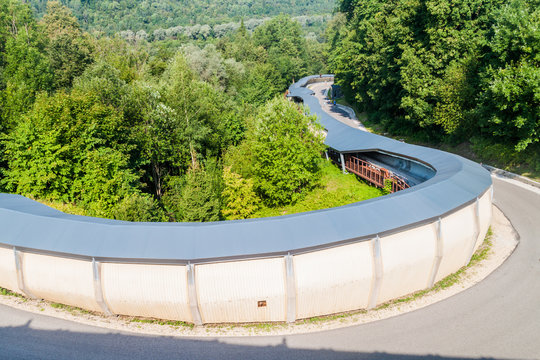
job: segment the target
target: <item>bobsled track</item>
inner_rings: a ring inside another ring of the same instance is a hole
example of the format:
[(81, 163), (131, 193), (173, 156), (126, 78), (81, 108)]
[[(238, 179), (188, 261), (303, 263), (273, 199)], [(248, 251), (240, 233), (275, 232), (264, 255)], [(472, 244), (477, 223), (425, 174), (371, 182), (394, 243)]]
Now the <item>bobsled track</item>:
[(65, 214), (20, 196), (0, 193), (0, 286), (28, 296), (110, 314), (118, 314), (184, 321), (194, 323), (282, 322), (370, 307), (428, 287), (467, 264), (488, 230), (491, 218), (492, 182), (489, 172), (476, 163), (442, 151), (411, 145), (348, 127), (325, 113), (306, 85), (311, 82), (331, 79), (331, 75), (304, 78), (290, 87), (290, 97), (307, 105), (319, 118), (327, 132), (326, 143), (332, 156), (345, 168), (354, 165), (350, 159), (366, 158), (409, 183), (410, 187), (386, 196), (341, 207), (281, 217), (207, 223), (133, 223)]

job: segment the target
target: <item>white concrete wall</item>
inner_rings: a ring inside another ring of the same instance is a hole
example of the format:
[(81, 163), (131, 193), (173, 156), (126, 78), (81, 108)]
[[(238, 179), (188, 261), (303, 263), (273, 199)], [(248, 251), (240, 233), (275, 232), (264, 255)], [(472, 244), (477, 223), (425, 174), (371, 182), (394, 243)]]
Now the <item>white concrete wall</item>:
[(377, 300), (377, 304), (383, 303), (394, 298), (400, 297), (425, 288), (428, 286), (432, 268), (436, 253), (436, 234), (432, 224), (428, 224), (423, 226), (388, 236), (380, 238), (381, 253), (383, 268), (383, 274), (380, 292)]
[[(203, 323), (287, 321), (287, 284), (285, 258), (275, 258), (194, 265), (196, 298)], [(296, 319), (367, 308), (371, 290), (375, 288), (374, 257), (371, 240), (293, 256), (296, 309)], [(101, 279), (103, 298), (112, 313), (193, 322), (188, 293), (188, 272), (185, 266), (101, 263)], [(423, 289), (428, 285), (437, 253), (437, 232), (433, 223), (379, 238), (382, 267), (382, 278), (376, 300), (376, 305)], [(26, 253), (21, 253), (22, 272), (27, 290), (35, 296), (51, 301), (101, 312), (95, 298), (92, 262)], [(468, 261), (477, 230), (476, 249), (483, 240), (491, 220), (491, 192), (487, 191), (478, 201), (479, 218), (478, 229), (475, 221), (477, 205), (474, 203), (441, 219), (442, 258), (435, 279), (437, 281), (458, 270)], [(0, 248), (0, 286), (19, 293), (13, 249)], [(266, 306), (259, 308), (258, 301), (266, 301)]]
[(462, 209), (443, 218), (441, 224), (441, 229), (443, 248), (443, 255), (439, 270), (435, 280), (438, 281), (447, 276), (455, 272), (465, 265), (469, 257), (475, 229), (475, 207), (474, 203)]
[(15, 263), (14, 250), (5, 248), (0, 248), (0, 287), (5, 288), (14, 292), (21, 293), (18, 287), (16, 267)]
[(101, 268), (101, 277), (104, 300), (113, 313), (118, 314), (193, 322), (189, 308), (187, 284), (187, 270), (186, 266), (132, 264), (124, 264), (102, 263)]
[(45, 299), (53, 302), (65, 304), (83, 308), (95, 311), (102, 311), (95, 300), (93, 281), (93, 274), (92, 263), (88, 261), (77, 260), (27, 253), (22, 253), (22, 268), (25, 286), (30, 293), (39, 298)]
[(320, 251), (293, 256), (294, 269), (297, 291), (297, 319), (341, 312), (367, 307), (373, 274), (372, 261), (372, 252), (369, 242), (361, 242)]
[[(199, 265), (195, 266), (195, 274), (199, 307), (203, 323), (238, 322), (259, 322), (286, 321), (286, 273), (284, 257), (270, 259), (219, 263)], [(258, 301), (266, 301), (266, 307), (258, 307)]]

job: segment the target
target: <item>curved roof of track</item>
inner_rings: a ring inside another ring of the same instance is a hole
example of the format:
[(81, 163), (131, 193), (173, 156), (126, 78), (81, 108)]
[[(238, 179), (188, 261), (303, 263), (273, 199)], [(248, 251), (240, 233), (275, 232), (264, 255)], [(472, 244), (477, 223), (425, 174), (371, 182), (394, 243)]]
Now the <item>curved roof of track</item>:
[(473, 201), (484, 193), (492, 184), (490, 174), (478, 164), (458, 156), (437, 150), (404, 143), (349, 127), (325, 113), (311, 90), (304, 87), (307, 81), (318, 76), (302, 78), (290, 87), (290, 96), (301, 98), (328, 131), (326, 144), (339, 151), (362, 151), (379, 150), (415, 159), (430, 165), (436, 172), (432, 178), (411, 188), (389, 195), (340, 207), (291, 215), (268, 218), (202, 223), (135, 223), (65, 214), (19, 195), (0, 194), (0, 244), (47, 253), (59, 253), (64, 255), (130, 261), (180, 262), (255, 257), (301, 252), (369, 238), (432, 220)]

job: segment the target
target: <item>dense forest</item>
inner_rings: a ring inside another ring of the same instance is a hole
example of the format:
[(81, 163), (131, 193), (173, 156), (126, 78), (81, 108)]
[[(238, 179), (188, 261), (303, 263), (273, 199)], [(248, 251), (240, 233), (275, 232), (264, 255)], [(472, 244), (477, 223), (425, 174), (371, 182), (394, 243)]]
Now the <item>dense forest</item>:
[(528, 165), (533, 171), (540, 172), (540, 1), (536, 0), (461, 0), (457, 1), (407, 0), (386, 1), (380, 0), (340, 0), (339, 11), (328, 30), (330, 67), (335, 73), (349, 102), (367, 114), (369, 121), (381, 125), (385, 131), (396, 134), (412, 135), (416, 139), (430, 143), (441, 141), (457, 143), (470, 140), (480, 160)]
[[(324, 148), (316, 120), (282, 97), (289, 83), (305, 75), (333, 71), (348, 101), (385, 132), (430, 145), (440, 143), (471, 144), (479, 159), (511, 166), (525, 165), (540, 174), (540, 2), (536, 0), (465, 0), (449, 3), (426, 0), (341, 0), (324, 33), (315, 37), (306, 33), (307, 18), (281, 15), (266, 19), (241, 19), (244, 10), (220, 12), (206, 36), (196, 16), (189, 26), (163, 22), (169, 18), (156, 11), (156, 22), (139, 11), (149, 2), (69, 2), (74, 11), (59, 2), (32, 2), (39, 11), (18, 0), (0, 0), (0, 191), (22, 194), (79, 214), (137, 221), (205, 221), (246, 218), (275, 212), (278, 207), (293, 205), (319, 191), (317, 198), (333, 198), (318, 183), (325, 172), (331, 178), (320, 155)], [(125, 8), (128, 26), (91, 10), (107, 5)], [(91, 12), (99, 20), (119, 27), (97, 30), (99, 25), (83, 17)], [(292, 3), (289, 13), (297, 16), (308, 3)], [(182, 16), (210, 4), (188, 3)], [(272, 6), (266, 4), (257, 15), (270, 16)], [(180, 2), (155, 2), (151, 5), (168, 4), (170, 10)], [(349, 193), (349, 202), (360, 200), (361, 195)], [(328, 2), (313, 2), (315, 11)], [(220, 7), (197, 13), (210, 15)], [(333, 199), (332, 206), (342, 204), (339, 199)], [(241, 9), (247, 2), (235, 1)], [(147, 33), (128, 29), (149, 29)]]
[[(166, 29), (180, 26), (209, 25), (215, 25), (231, 23), (239, 23), (241, 19), (254, 21), (267, 17), (274, 17), (281, 14), (287, 14), (291, 16), (306, 16), (331, 14), (335, 6), (335, 0), (305, 0), (301, 1), (289, 0), (254, 0), (250, 1), (238, 0), (215, 1), (211, 0), (154, 0), (150, 1), (130, 0), (115, 1), (111, 0), (62, 0), (61, 3), (71, 9), (83, 28), (87, 30), (98, 30), (110, 34), (126, 30), (152, 32), (157, 29)], [(29, 0), (28, 2), (36, 11), (40, 19), (46, 11), (47, 0)]]
[(315, 186), (321, 172), (322, 139), (314, 117), (304, 116), (297, 106), (283, 98), (283, 93), (293, 79), (323, 70), (322, 44), (304, 36), (300, 23), (284, 15), (268, 20), (251, 33), (242, 25), (231, 35), (212, 42), (186, 42), (181, 39), (153, 42), (142, 41), (131, 42), (118, 37), (95, 37), (84, 31), (69, 9), (58, 2), (48, 2), (45, 15), (38, 21), (30, 6), (17, 0), (0, 0), (0, 191), (21, 194), (54, 203), (71, 204), (83, 214), (128, 220), (149, 221), (206, 221), (249, 217), (262, 204), (269, 207), (293, 203)]

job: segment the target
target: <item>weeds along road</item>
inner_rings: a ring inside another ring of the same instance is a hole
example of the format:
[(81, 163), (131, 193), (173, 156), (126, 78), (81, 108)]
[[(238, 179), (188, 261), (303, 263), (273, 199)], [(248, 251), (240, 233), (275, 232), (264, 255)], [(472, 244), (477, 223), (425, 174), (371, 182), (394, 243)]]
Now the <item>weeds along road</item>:
[(423, 309), (378, 322), (325, 332), (287, 336), (230, 338), (178, 338), (136, 335), (108, 330), (0, 306), (0, 359), (149, 359), (172, 358), (201, 359), (448, 359), (490, 358), (497, 359), (540, 359), (540, 353), (540, 198), (540, 191), (531, 191), (516, 183), (494, 178), (495, 203), (511, 221), (520, 236), (520, 244), (505, 263), (481, 283), (457, 295)]

